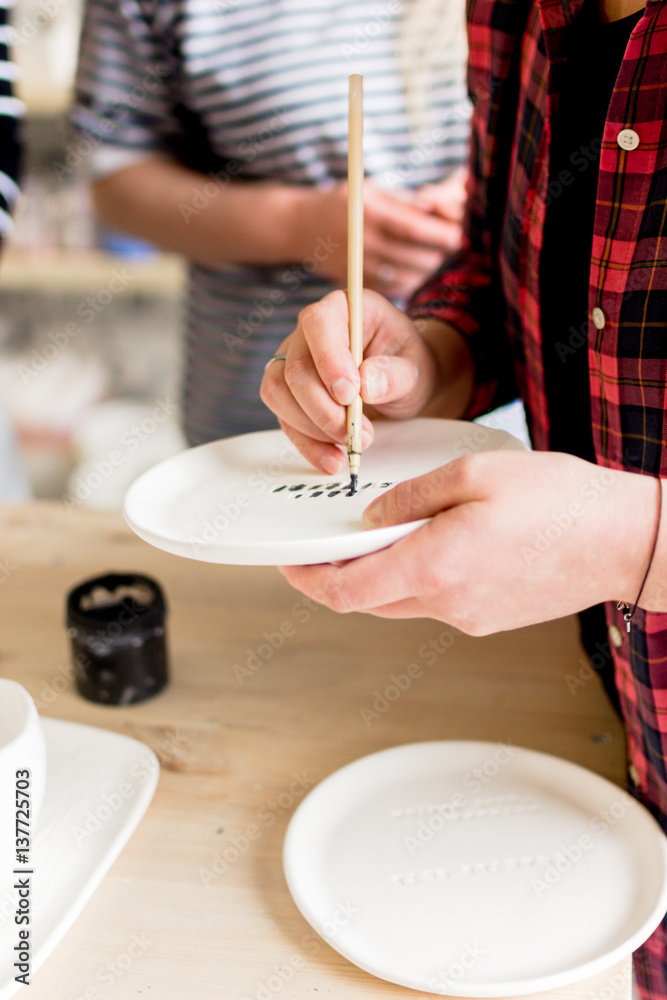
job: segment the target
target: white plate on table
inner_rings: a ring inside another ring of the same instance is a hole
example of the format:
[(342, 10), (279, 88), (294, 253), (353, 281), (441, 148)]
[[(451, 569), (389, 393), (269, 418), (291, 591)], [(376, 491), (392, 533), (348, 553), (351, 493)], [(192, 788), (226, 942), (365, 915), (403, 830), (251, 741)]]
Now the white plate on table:
[(303, 916), (330, 945), (358, 967), (391, 983), (434, 994), (467, 997), (509, 997), (555, 989), (604, 971), (635, 950), (656, 928), (667, 908), (667, 840), (649, 812), (619, 787), (574, 764), (542, 753), (490, 743), (452, 741), (409, 744), (374, 753), (337, 771), (309, 793), (291, 819), (284, 844), (284, 871), (290, 891)]
[[(131, 836), (153, 797), (159, 774), (159, 763), (154, 753), (139, 741), (109, 731), (55, 719), (41, 718), (47, 753), (46, 790), (30, 853), (31, 887), (31, 978), (65, 935)], [(17, 895), (10, 881), (0, 886), (0, 1000), (6, 1000), (25, 987), (15, 981), (13, 949), (18, 942), (18, 928), (14, 921)]]
[(313, 470), (281, 431), (265, 431), (210, 443), (173, 456), (142, 475), (127, 492), (124, 509), (129, 526), (146, 541), (170, 553), (209, 562), (245, 565), (302, 565), (348, 559), (379, 550), (419, 527), (424, 520), (373, 530), (364, 530), (361, 516), (371, 500), (399, 482), (433, 470), (455, 458), (475, 451), (524, 449), (524, 445), (508, 433), (467, 422), (424, 418), (402, 422), (381, 421), (376, 424), (374, 444), (363, 453), (358, 492), (350, 496), (347, 470), (329, 478)]

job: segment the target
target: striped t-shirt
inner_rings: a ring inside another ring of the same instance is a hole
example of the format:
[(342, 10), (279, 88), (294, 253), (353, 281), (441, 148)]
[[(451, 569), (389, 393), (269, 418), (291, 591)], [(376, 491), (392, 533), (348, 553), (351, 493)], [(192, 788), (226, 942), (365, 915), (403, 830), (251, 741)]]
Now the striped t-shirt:
[[(88, 0), (83, 29), (74, 120), (92, 147), (92, 166), (99, 176), (159, 150), (223, 181), (259, 179), (293, 184), (324, 185), (346, 176), (348, 74), (364, 73), (365, 172), (386, 189), (413, 188), (440, 180), (466, 160), (469, 121), (462, 50), (444, 53), (433, 73), (431, 120), (417, 139), (411, 134), (396, 54), (396, 33), (410, 1), (391, 0), (386, 6), (355, 0)], [(258, 399), (263, 367), (282, 339), (293, 330), (300, 309), (331, 291), (333, 286), (311, 271), (327, 249), (321, 242), (312, 248), (313, 258), (277, 266), (190, 267), (182, 402), (185, 430), (191, 444), (275, 425), (275, 418)], [(215, 189), (207, 177), (182, 213), (203, 211)]]
[(11, 40), (11, 29), (7, 23), (7, 10), (12, 0), (0, 0), (0, 243), (13, 226), (10, 212), (19, 193), (17, 185), (20, 151), (18, 132), (18, 121), (23, 111), (23, 104), (12, 94), (12, 84), (17, 74), (16, 65), (9, 60), (8, 46)]

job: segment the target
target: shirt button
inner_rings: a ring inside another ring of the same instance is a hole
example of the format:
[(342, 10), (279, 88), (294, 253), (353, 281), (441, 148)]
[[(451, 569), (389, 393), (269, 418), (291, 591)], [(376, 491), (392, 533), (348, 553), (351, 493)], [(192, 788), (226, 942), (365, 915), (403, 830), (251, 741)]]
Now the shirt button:
[(633, 129), (623, 129), (618, 133), (617, 140), (618, 144), (622, 149), (629, 150), (634, 150), (639, 145), (640, 141), (639, 135)]
[(608, 633), (609, 639), (614, 648), (619, 649), (623, 644), (623, 635), (619, 628), (615, 624), (611, 624), (608, 629)]
[(641, 782), (640, 775), (635, 765), (631, 763), (628, 768), (628, 774), (632, 783), (635, 787), (639, 786)]
[(592, 319), (595, 326), (598, 330), (602, 330), (604, 327), (606, 322), (606, 318), (604, 313), (602, 309), (598, 307), (595, 307), (592, 312)]

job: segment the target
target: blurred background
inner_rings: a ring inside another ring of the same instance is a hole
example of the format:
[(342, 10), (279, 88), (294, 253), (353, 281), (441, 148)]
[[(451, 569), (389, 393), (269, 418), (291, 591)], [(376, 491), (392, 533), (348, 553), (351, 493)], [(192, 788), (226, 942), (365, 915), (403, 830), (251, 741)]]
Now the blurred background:
[[(67, 115), (73, 85), (82, 10), (81, 0), (16, 0), (11, 12), (13, 59), (20, 69), (14, 92), (24, 103), (24, 167), (14, 232), (8, 237), (0, 263), (0, 499), (52, 498), (77, 507), (120, 508), (126, 488), (143, 470), (186, 446), (179, 427), (179, 364), (185, 270), (183, 260), (103, 229), (95, 219), (85, 178), (86, 141), (72, 132)], [(483, 421), (527, 439), (521, 406), (517, 404)]]
[(100, 228), (95, 219), (81, 165), (87, 153), (66, 120), (75, 70), (82, 5), (79, 0), (17, 0), (10, 15), (13, 28), (13, 59), (21, 72), (14, 89), (25, 104), (22, 196), (15, 213), (15, 231), (8, 237), (0, 265), (0, 395), (14, 438), (0, 428), (0, 499), (63, 498), (79, 506), (119, 507), (125, 488), (142, 470), (186, 445), (180, 434), (177, 409), (180, 308), (185, 272), (183, 260)]

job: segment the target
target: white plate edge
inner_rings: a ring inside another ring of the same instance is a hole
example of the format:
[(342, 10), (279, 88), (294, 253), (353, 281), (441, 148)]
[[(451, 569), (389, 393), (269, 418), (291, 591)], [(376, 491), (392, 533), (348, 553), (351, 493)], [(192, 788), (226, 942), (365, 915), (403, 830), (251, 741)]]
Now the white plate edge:
[(309, 908), (298, 899), (301, 891), (296, 891), (290, 874), (288, 854), (293, 838), (293, 822), (299, 813), (306, 810), (310, 796), (330, 779), (337, 778), (347, 769), (362, 761), (407, 748), (447, 745), (454, 746), (477, 747), (484, 750), (497, 749), (498, 742), (470, 740), (428, 740), (390, 746), (349, 762), (321, 780), (299, 804), (290, 818), (285, 834), (282, 854), (284, 878), (295, 906), (310, 926), (326, 944), (356, 967), (376, 979), (420, 992), (479, 1000), (519, 996), (549, 991), (584, 980), (613, 966), (636, 950), (658, 927), (667, 910), (667, 837), (649, 810), (623, 788), (601, 775), (566, 758), (527, 747), (512, 745), (515, 749), (562, 763), (597, 779), (616, 792), (623, 791), (649, 827), (653, 823), (663, 859), (663, 886), (654, 908), (637, 931), (616, 948), (583, 964), (562, 972), (520, 981), (507, 981), (489, 985), (482, 984), (467, 991), (461, 984), (456, 991), (441, 992), (431, 987), (427, 991), (411, 982), (398, 982), (394, 980), (384, 980), (349, 954), (344, 947), (335, 946), (318, 932), (316, 926), (320, 914), (309, 916)]

